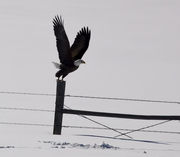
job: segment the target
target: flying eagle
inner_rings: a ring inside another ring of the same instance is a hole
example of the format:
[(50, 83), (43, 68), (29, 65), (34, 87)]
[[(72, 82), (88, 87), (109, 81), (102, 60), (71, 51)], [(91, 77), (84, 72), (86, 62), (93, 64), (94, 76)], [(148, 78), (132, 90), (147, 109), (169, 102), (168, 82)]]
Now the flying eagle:
[(74, 42), (71, 47), (67, 36), (64, 27), (64, 22), (61, 17), (60, 15), (60, 18), (57, 14), (53, 20), (54, 33), (56, 38), (56, 44), (59, 56), (60, 62), (60, 64), (58, 63), (53, 62), (56, 68), (60, 69), (56, 74), (55, 76), (59, 79), (61, 76), (62, 78), (62, 80), (70, 73), (78, 69), (80, 65), (81, 64), (86, 62), (81, 59), (84, 54), (88, 48), (91, 34), (91, 32), (88, 27), (83, 27), (77, 34)]

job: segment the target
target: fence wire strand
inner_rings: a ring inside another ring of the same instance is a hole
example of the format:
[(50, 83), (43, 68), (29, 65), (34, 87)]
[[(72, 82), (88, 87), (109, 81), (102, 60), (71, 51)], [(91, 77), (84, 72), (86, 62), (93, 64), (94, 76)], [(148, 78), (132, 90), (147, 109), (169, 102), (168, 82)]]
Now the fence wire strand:
[[(53, 125), (51, 124), (42, 124), (32, 123), (28, 123), (12, 122), (0, 122), (0, 124), (5, 125), (18, 125), (33, 126), (40, 126), (49, 127), (53, 127)], [(64, 128), (81, 129), (88, 129), (97, 130), (95, 129), (100, 130), (109, 130), (108, 128), (100, 127), (96, 127), (80, 126), (76, 126), (66, 125), (61, 126)], [(148, 132), (153, 133), (168, 134), (175, 134), (180, 135), (180, 132), (165, 131), (159, 130), (140, 130), (137, 132)], [(132, 129), (127, 129), (115, 128), (116, 130), (127, 131), (135, 131)]]
[[(94, 99), (109, 100), (125, 101), (145, 102), (154, 103), (161, 103), (176, 104), (180, 104), (180, 101), (174, 101), (162, 100), (158, 100), (144, 99), (128, 98), (114, 97), (92, 96), (88, 96), (76, 95), (72, 95), (68, 94), (64, 96), (67, 97), (88, 99)], [(24, 92), (8, 91), (0, 91), (0, 94), (5, 94), (20, 95), (24, 95), (39, 96), (54, 96), (52, 97), (56, 96), (56, 94), (44, 93), (38, 93), (28, 92)]]

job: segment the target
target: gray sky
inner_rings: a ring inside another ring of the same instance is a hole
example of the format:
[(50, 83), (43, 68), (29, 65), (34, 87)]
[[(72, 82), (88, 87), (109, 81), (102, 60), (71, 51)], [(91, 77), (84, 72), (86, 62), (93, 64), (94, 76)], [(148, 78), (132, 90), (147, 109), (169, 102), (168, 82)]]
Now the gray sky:
[[(92, 33), (89, 48), (83, 58), (87, 64), (82, 66), (75, 72), (67, 76), (65, 80), (67, 81), (66, 94), (80, 95), (101, 96), (150, 99), (160, 99), (180, 101), (180, 82), (180, 72), (179, 70), (180, 64), (179, 60), (180, 56), (180, 9), (180, 1), (176, 0), (150, 0), (146, 1), (142, 0), (113, 0), (109, 1), (99, 0), (78, 0), (74, 1), (60, 0), (37, 0), (28, 1), (24, 0), (18, 0), (14, 1), (8, 0), (1, 0), (0, 5), (0, 17), (1, 21), (0, 38), (1, 43), (0, 50), (0, 72), (1, 70), (0, 86), (2, 91), (36, 92), (45, 93), (55, 93), (56, 83), (55, 75), (56, 71), (51, 62), (58, 61), (58, 57), (52, 23), (52, 18), (57, 14), (62, 15), (65, 22), (65, 29), (71, 43), (73, 42), (77, 32), (84, 26), (88, 26)], [(177, 105), (175, 111), (179, 110)], [(153, 110), (157, 108), (154, 106)], [(131, 105), (132, 111), (134, 110)]]

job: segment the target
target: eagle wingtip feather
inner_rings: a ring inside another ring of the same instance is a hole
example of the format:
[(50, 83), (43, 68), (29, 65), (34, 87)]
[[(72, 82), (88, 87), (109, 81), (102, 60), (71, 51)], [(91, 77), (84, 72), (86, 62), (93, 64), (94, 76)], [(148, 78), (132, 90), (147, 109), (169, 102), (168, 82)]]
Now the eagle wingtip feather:
[(64, 26), (64, 21), (61, 16), (62, 15), (58, 16), (60, 15), (55, 15), (54, 20), (53, 18), (53, 22), (54, 26), (60, 25)]

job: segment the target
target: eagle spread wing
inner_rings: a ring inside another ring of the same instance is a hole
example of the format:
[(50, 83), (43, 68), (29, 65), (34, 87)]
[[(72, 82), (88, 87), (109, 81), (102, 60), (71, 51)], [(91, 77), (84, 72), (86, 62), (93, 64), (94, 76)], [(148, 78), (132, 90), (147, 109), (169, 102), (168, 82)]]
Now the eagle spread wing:
[(57, 15), (53, 20), (54, 33), (56, 37), (56, 43), (59, 55), (59, 58), (61, 63), (66, 65), (71, 64), (73, 64), (72, 57), (70, 51), (70, 46), (69, 41), (64, 28), (64, 24), (62, 18)]
[(88, 28), (87, 26), (87, 28), (83, 27), (77, 34), (77, 35), (73, 44), (70, 49), (71, 57), (72, 55), (73, 60), (81, 59), (87, 49), (88, 48), (91, 34), (91, 32)]

